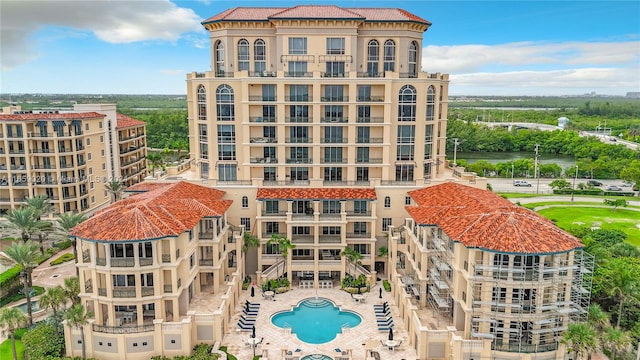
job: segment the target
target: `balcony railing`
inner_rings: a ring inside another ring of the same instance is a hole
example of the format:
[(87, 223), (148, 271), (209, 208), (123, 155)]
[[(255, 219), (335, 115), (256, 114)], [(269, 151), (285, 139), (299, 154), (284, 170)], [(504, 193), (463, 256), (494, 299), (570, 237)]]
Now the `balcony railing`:
[(262, 212), (262, 216), (285, 216), (287, 212), (288, 211), (282, 210), (263, 210)]
[(140, 266), (149, 266), (153, 264), (153, 258), (139, 258), (139, 262)]
[(154, 296), (154, 287), (150, 286), (145, 286), (141, 287), (141, 294), (143, 297), (150, 296)]
[(380, 164), (384, 161), (383, 160), (382, 158), (358, 158), (357, 160), (356, 158), (356, 163), (361, 164)]
[(136, 296), (136, 290), (134, 286), (129, 286), (125, 287), (114, 287), (112, 293), (114, 298), (135, 298)]
[(285, 72), (285, 77), (312, 77), (313, 73), (311, 72), (300, 72), (288, 71), (290, 72)]
[(256, 96), (253, 95), (249, 96), (249, 101), (254, 101), (269, 102), (273, 102), (277, 101), (276, 97), (274, 96), (264, 96), (260, 95)]
[(347, 163), (347, 159), (345, 158), (326, 158), (328, 159), (322, 158), (321, 161), (321, 163), (326, 164), (342, 164)]
[(270, 71), (250, 71), (249, 74), (250, 77), (276, 77), (276, 72)]
[(323, 182), (323, 186), (369, 186), (370, 182), (367, 180), (354, 180), (356, 181), (348, 180), (324, 180)]
[(164, 293), (172, 293), (172, 285), (164, 285), (163, 287)]
[(199, 265), (202, 266), (213, 266), (213, 259), (199, 259)]
[(105, 288), (98, 288), (98, 295), (101, 296), (107, 296), (107, 289)]
[(324, 123), (348, 123), (348, 117), (321, 117), (321, 122)]
[(379, 144), (383, 143), (383, 138), (357, 138), (356, 141), (357, 143), (364, 144)]
[(382, 96), (358, 96), (357, 99), (358, 102), (382, 102), (384, 101), (384, 97)]
[(277, 138), (275, 137), (250, 137), (250, 143), (259, 143), (257, 144), (264, 143), (277, 143)]
[(346, 143), (349, 141), (345, 138), (322, 138), (321, 141), (321, 143), (330, 143), (335, 144), (342, 143)]
[(346, 234), (347, 238), (371, 238), (371, 233), (348, 233)]
[(369, 210), (364, 211), (362, 210), (347, 210), (346, 212), (347, 216), (361, 216), (366, 217), (371, 216), (372, 212)]
[(384, 123), (384, 117), (375, 117), (367, 116), (357, 117), (357, 123)]
[(110, 260), (110, 263), (112, 267), (131, 267), (135, 266), (135, 259), (133, 258), (113, 258), (113, 256)]
[(307, 116), (299, 116), (295, 117), (285, 117), (285, 122), (290, 123), (307, 123), (312, 122), (312, 118)]
[(101, 266), (105, 266), (106, 264), (106, 258), (104, 257), (96, 257), (96, 265)]
[(313, 139), (308, 137), (288, 137), (286, 138), (285, 139), (285, 143), (312, 143), (313, 141)]
[(275, 123), (276, 121), (276, 117), (274, 116), (259, 116), (257, 117), (251, 117), (249, 118), (249, 122), (262, 123)]
[(277, 158), (273, 157), (261, 158), (256, 157), (250, 159), (250, 163), (256, 163), (273, 164), (277, 164), (278, 162)]
[(321, 102), (347, 102), (349, 101), (349, 97), (347, 96), (324, 96), (322, 97), (321, 98)]
[(171, 256), (168, 254), (162, 254), (162, 262), (165, 263), (170, 263), (171, 261)]
[(291, 96), (285, 96), (285, 101), (292, 102), (309, 102), (313, 101), (313, 97), (310, 95), (295, 95)]
[(286, 163), (291, 164), (309, 164), (313, 163), (313, 160), (310, 158), (287, 158), (286, 161)]
[(357, 77), (370, 78), (372, 78), (385, 77), (385, 73), (383, 72), (357, 72)]
[(210, 231), (206, 232), (199, 232), (198, 235), (199, 239), (212, 239), (214, 238), (214, 234), (213, 231)]
[(113, 334), (129, 334), (147, 332), (152, 332), (155, 328), (155, 324), (148, 324), (137, 326), (109, 326), (97, 325), (93, 324), (92, 328), (94, 332)]

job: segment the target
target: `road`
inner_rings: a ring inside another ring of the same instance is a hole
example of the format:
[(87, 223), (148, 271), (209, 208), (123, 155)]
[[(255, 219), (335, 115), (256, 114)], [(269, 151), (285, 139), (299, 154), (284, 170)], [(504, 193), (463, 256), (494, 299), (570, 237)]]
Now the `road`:
[[(488, 178), (487, 181), (491, 186), (494, 192), (510, 192), (528, 194), (553, 194), (553, 190), (549, 185), (554, 179), (548, 179), (544, 178), (536, 179), (532, 179), (514, 178), (517, 180), (528, 180), (533, 185), (530, 187), (514, 186), (511, 178), (506, 179), (502, 178)], [(602, 189), (609, 185), (615, 185), (620, 186), (623, 180), (597, 180), (603, 183)], [(578, 178), (576, 182), (576, 186), (580, 183), (586, 183), (588, 179), (582, 179)], [(631, 187), (622, 187), (623, 191), (632, 191)], [(566, 179), (568, 181), (573, 183), (573, 179)]]

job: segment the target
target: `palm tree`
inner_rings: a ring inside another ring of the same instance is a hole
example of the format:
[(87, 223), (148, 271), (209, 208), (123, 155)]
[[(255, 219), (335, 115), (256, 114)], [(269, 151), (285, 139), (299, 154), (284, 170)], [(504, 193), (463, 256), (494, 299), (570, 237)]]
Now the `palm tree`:
[(604, 339), (605, 347), (609, 348), (612, 354), (611, 359), (615, 360), (617, 350), (628, 351), (631, 347), (631, 337), (628, 332), (623, 331), (622, 329), (618, 328), (609, 327), (605, 333)]
[(609, 262), (609, 266), (605, 274), (605, 279), (603, 283), (607, 284), (605, 290), (608, 295), (615, 297), (618, 303), (618, 310), (617, 314), (616, 327), (619, 328), (623, 312), (624, 303), (630, 298), (638, 298), (640, 295), (640, 286), (638, 286), (638, 275), (631, 266), (625, 266), (625, 261), (618, 261), (623, 258), (619, 258), (617, 259), (613, 259)]
[[(47, 195), (36, 195), (38, 196), (24, 198), (28, 207), (31, 207), (35, 209), (42, 215), (51, 213), (53, 210), (53, 206), (50, 201)], [(37, 218), (40, 219), (40, 217)]]
[(345, 249), (341, 252), (341, 256), (345, 256), (349, 262), (353, 264), (354, 268), (354, 275), (355, 273), (358, 265), (361, 265), (361, 260), (363, 259), (363, 255), (361, 253), (354, 249), (350, 247), (345, 247)]
[(94, 314), (90, 311), (88, 311), (80, 304), (76, 304), (66, 311), (64, 317), (68, 324), (72, 327), (77, 327), (80, 331), (81, 335), (82, 347), (82, 360), (86, 359), (86, 353), (84, 331), (84, 325), (88, 324), (88, 319), (92, 318)]
[(72, 305), (80, 305), (80, 296), (79, 298), (80, 290), (80, 283), (78, 277), (70, 277), (64, 279), (63, 288), (65, 295), (72, 303)]
[(13, 209), (5, 216), (8, 221), (4, 226), (6, 228), (8, 236), (21, 237), (24, 243), (31, 239), (32, 234), (33, 234), (49, 227), (50, 227), (50, 223), (45, 221), (40, 220), (41, 214), (37, 209), (28, 206), (26, 207)]
[(591, 325), (599, 332), (601, 332), (610, 325), (610, 319), (609, 314), (600, 307), (600, 305), (593, 303), (588, 308), (588, 320)]
[(247, 232), (244, 232), (243, 243), (242, 250), (245, 254), (250, 248), (257, 247), (261, 244), (259, 238)]
[(15, 342), (15, 331), (25, 325), (27, 321), (27, 317), (25, 315), (20, 309), (13, 307), (5, 307), (0, 314), (0, 326), (4, 328), (11, 338), (13, 357), (14, 360), (18, 360), (16, 347)]
[[(67, 213), (63, 214), (59, 217), (54, 225), (54, 234), (60, 237), (65, 238), (69, 237), (70, 230), (87, 219), (85, 215), (81, 213), (74, 212), (72, 213)], [(76, 265), (76, 276), (79, 276), (79, 271), (77, 267), (78, 257), (76, 243), (77, 245), (76, 237), (70, 237), (72, 243), (74, 258)]]
[(296, 248), (296, 245), (291, 243), (291, 240), (284, 236), (279, 234), (272, 234), (271, 238), (268, 242), (268, 244), (278, 244), (278, 250), (283, 258), (284, 262), (283, 269), (283, 276), (285, 273), (286, 261), (288, 256), (289, 250)]
[(52, 288), (48, 288), (46, 292), (40, 296), (39, 300), (39, 304), (41, 309), (46, 309), (51, 308), (56, 318), (58, 314), (58, 310), (66, 303), (68, 299), (62, 286), (58, 285)]
[(589, 354), (598, 348), (596, 333), (594, 329), (587, 323), (574, 323), (568, 325), (568, 329), (564, 333), (560, 343), (567, 345), (567, 351), (575, 353), (573, 359), (579, 359), (582, 354)]
[(23, 244), (17, 242), (13, 242), (12, 245), (4, 250), (6, 256), (2, 258), (3, 262), (21, 266), (21, 275), (23, 282), (23, 291), (27, 301), (27, 305), (28, 323), (30, 327), (33, 323), (32, 309), (31, 302), (31, 293), (30, 295), (32, 279), (31, 277), (33, 269), (38, 265), (37, 261), (40, 257), (38, 249), (38, 245), (29, 240)]
[(105, 189), (111, 196), (112, 203), (119, 201), (122, 197), (122, 193), (124, 192), (125, 187), (123, 183), (119, 181), (111, 181), (105, 184)]

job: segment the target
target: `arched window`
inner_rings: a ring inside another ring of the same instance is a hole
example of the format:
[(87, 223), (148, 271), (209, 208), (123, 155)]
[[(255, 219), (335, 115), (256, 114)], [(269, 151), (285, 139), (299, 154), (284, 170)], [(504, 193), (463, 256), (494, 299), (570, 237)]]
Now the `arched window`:
[(263, 39), (257, 39), (254, 43), (254, 64), (256, 72), (262, 72), (266, 71), (266, 45)]
[(224, 51), (224, 46), (222, 42), (218, 40), (215, 44), (215, 69), (216, 73), (221, 74), (223, 74), (225, 70), (224, 63), (225, 52)]
[(223, 84), (218, 87), (216, 91), (216, 98), (217, 120), (220, 121), (233, 121), (235, 116), (234, 101), (234, 95), (233, 90), (229, 85)]
[(413, 78), (417, 77), (418, 69), (418, 45), (416, 41), (412, 41), (409, 47), (408, 62), (409, 77)]
[(367, 72), (368, 76), (373, 77), (377, 77), (379, 70), (379, 44), (377, 40), (370, 40), (368, 44), (367, 51)]
[(249, 62), (250, 58), (249, 51), (249, 42), (245, 39), (241, 39), (238, 43), (238, 68), (237, 66), (238, 71), (249, 71)]
[(248, 206), (248, 198), (247, 196), (243, 196), (242, 199), (242, 206), (243, 208), (247, 208)]
[(197, 90), (198, 120), (207, 120), (207, 107), (206, 103), (207, 101), (206, 94), (206, 90), (204, 85), (199, 85)]
[(398, 116), (398, 121), (415, 121), (416, 103), (416, 90), (413, 86), (409, 85), (405, 85), (400, 89), (399, 93)]
[(395, 42), (392, 40), (386, 40), (384, 44), (384, 70), (387, 71), (395, 71)]
[(433, 121), (434, 119), (435, 107), (435, 90), (434, 86), (430, 86), (427, 90), (426, 111), (426, 120), (429, 121)]
[(384, 199), (384, 207), (386, 208), (390, 208), (391, 206), (391, 200), (389, 196), (386, 196)]

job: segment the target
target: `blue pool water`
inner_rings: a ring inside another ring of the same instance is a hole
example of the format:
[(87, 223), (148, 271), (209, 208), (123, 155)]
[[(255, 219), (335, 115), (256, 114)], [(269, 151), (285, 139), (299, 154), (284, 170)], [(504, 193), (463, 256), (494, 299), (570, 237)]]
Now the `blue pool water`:
[[(39, 302), (34, 300), (34, 301), (31, 302), (32, 310), (32, 312), (35, 312), (40, 310), (39, 306)], [(17, 308), (18, 308), (25, 313), (27, 313), (27, 304), (26, 302), (24, 303), (19, 305), (13, 306)]]
[(276, 326), (283, 328), (290, 327), (300, 340), (312, 344), (320, 344), (329, 342), (336, 338), (337, 334), (342, 332), (342, 327), (348, 327), (352, 328), (360, 324), (363, 319), (357, 314), (350, 311), (342, 311), (337, 307), (329, 299), (321, 298), (310, 298), (302, 301), (291, 311), (287, 311), (276, 313), (271, 319), (272, 323)]
[(332, 358), (328, 356), (319, 354), (311, 354), (313, 355), (308, 355), (303, 357), (301, 360), (332, 360)]

